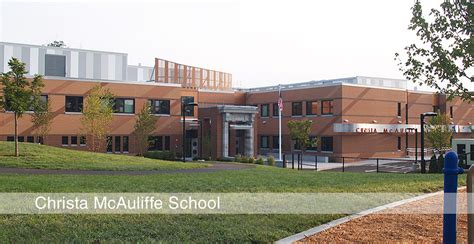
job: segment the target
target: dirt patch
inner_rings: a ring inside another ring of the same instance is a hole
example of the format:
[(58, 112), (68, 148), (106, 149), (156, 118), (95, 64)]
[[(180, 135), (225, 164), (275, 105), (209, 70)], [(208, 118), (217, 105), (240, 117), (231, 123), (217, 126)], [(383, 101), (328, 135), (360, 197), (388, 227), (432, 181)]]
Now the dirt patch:
[[(398, 210), (405, 213), (408, 208), (422, 208), (426, 207), (431, 209), (436, 208), (442, 213), (443, 199), (443, 195), (438, 195), (402, 205), (395, 208), (364, 216), (350, 221), (301, 240), (297, 243), (339, 243), (343, 242), (360, 243), (385, 243), (389, 242), (394, 243), (442, 243), (442, 238), (443, 218), (442, 214), (393, 214)], [(458, 243), (467, 243), (467, 214), (462, 214), (457, 216), (457, 239)], [(466, 194), (460, 193), (458, 196), (458, 207), (465, 210), (466, 204)], [(466, 211), (461, 212), (466, 213)]]

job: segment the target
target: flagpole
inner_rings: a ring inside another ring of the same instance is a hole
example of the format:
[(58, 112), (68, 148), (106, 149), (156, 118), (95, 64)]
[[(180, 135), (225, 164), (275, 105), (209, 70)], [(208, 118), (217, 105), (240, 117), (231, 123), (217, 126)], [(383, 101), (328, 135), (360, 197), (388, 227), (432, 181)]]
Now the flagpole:
[[(279, 161), (282, 161), (282, 134), (281, 123), (282, 111), (280, 107), (279, 108)], [(279, 85), (279, 99), (281, 99), (281, 85)]]

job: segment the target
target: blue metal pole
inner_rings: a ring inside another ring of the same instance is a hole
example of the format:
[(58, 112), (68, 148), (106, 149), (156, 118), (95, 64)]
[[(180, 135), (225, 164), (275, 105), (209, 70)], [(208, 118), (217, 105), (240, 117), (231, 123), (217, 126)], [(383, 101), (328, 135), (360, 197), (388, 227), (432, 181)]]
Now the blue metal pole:
[(458, 179), (458, 174), (463, 174), (463, 169), (458, 167), (458, 157), (456, 153), (451, 151), (447, 153), (445, 158), (443, 171), (444, 175), (444, 200), (443, 213), (444, 211), (443, 220), (443, 243), (448, 244), (456, 243), (456, 198)]

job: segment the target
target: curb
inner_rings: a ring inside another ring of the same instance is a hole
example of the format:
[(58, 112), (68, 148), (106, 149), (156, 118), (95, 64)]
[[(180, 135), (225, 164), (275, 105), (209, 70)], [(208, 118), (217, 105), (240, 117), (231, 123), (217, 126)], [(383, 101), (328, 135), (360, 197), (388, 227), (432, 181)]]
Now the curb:
[[(410, 198), (398, 201), (370, 209), (354, 214), (341, 218), (331, 221), (325, 224), (320, 225), (310, 229), (276, 241), (274, 242), (278, 244), (292, 243), (326, 230), (339, 225), (364, 216), (387, 209), (392, 208), (408, 203), (420, 200), (437, 195), (442, 194), (444, 191), (437, 191), (439, 192), (430, 193)], [(459, 187), (458, 190), (465, 188), (466, 187)]]

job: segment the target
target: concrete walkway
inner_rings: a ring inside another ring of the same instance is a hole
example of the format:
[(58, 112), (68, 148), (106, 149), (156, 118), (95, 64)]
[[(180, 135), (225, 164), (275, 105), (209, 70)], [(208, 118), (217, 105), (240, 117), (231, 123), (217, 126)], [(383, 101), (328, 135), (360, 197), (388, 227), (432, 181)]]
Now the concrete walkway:
[(121, 171), (117, 170), (88, 170), (66, 169), (37, 169), (15, 168), (0, 168), (0, 174), (34, 174), (39, 175), (43, 174), (48, 175), (142, 175), (165, 174), (188, 173), (205, 173), (221, 171), (235, 170), (239, 170), (251, 168), (255, 168), (255, 165), (247, 164), (223, 163), (210, 163), (209, 167), (202, 168), (188, 169), (164, 170), (125, 170)]

